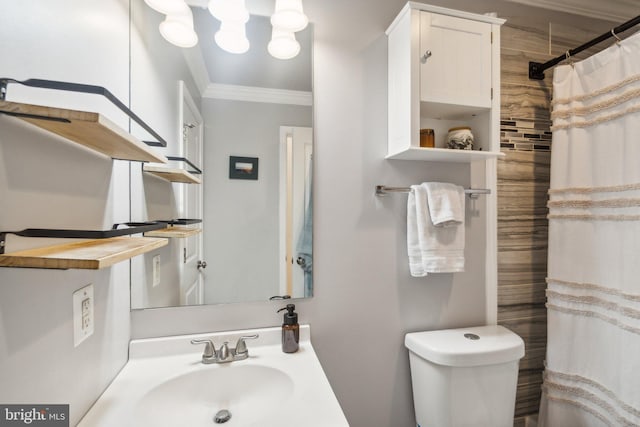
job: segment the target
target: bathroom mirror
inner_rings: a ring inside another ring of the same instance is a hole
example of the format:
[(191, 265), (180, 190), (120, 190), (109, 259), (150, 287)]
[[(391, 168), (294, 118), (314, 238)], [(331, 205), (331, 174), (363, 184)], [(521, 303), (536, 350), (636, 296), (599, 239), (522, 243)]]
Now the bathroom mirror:
[[(266, 300), (274, 296), (308, 297), (312, 295), (312, 142), (312, 25), (294, 35), (302, 48), (295, 58), (287, 60), (274, 59), (267, 51), (272, 29), (269, 17), (252, 14), (245, 28), (251, 47), (245, 54), (229, 54), (216, 45), (213, 37), (221, 24), (198, 1), (190, 1), (198, 44), (191, 48), (179, 48), (167, 42), (157, 29), (165, 16), (148, 7), (143, 0), (131, 0), (131, 108), (168, 141), (168, 147), (161, 150), (168, 156), (186, 157), (203, 171), (200, 185), (171, 183), (133, 168), (132, 191), (132, 216), (136, 219), (202, 218), (202, 234), (170, 240), (169, 245), (159, 251), (160, 262), (153, 253), (132, 260), (132, 309), (139, 309), (198, 304), (214, 304)], [(273, 1), (247, 0), (248, 11), (266, 14), (273, 9)], [(171, 167), (193, 169), (185, 162), (170, 162)], [(132, 133), (145, 140), (144, 132), (132, 125)], [(202, 145), (189, 150), (192, 140)]]

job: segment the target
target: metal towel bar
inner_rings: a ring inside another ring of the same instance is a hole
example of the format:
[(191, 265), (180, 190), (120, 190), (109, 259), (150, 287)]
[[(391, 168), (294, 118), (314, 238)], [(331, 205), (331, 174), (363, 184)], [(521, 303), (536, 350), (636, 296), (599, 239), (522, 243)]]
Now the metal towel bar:
[[(408, 193), (412, 191), (410, 187), (393, 187), (382, 185), (376, 185), (375, 190), (376, 196), (383, 196), (390, 193)], [(481, 194), (491, 194), (491, 189), (470, 189), (464, 189), (465, 194), (469, 195), (470, 198), (477, 198)]]

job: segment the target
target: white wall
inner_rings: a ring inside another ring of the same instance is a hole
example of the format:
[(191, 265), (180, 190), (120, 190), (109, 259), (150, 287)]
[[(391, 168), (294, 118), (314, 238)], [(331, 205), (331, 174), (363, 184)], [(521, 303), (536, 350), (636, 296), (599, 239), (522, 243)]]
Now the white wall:
[[(208, 266), (204, 272), (205, 280), (205, 302), (212, 303), (264, 300), (279, 293), (279, 216), (280, 126), (311, 126), (311, 107), (248, 102), (203, 98), (203, 116), (206, 124), (204, 151), (205, 162), (204, 195), (204, 251)], [(229, 156), (259, 157), (259, 177), (258, 181), (229, 179)]]
[[(0, 268), (0, 403), (70, 404), (72, 426), (76, 423), (126, 362), (130, 330), (129, 313), (129, 264), (123, 262), (112, 268), (99, 271), (61, 271)], [(115, 161), (9, 117), (0, 116), (0, 230), (20, 230), (26, 228), (54, 228), (107, 229), (114, 223), (129, 220), (129, 162)], [(129, 1), (89, 2), (81, 0), (60, 0), (53, 2), (26, 0), (18, 3), (2, 0), (0, 19), (1, 77), (50, 79), (105, 86), (126, 104), (128, 100), (129, 47), (128, 28)], [(124, 129), (128, 128), (128, 118), (95, 95), (65, 95), (55, 91), (29, 90), (12, 85), (7, 99), (102, 112)], [(89, 283), (94, 284), (95, 333), (74, 349), (72, 318), (72, 292)], [(49, 240), (9, 237), (8, 251), (53, 243)], [(58, 18), (62, 9), (66, 19)]]

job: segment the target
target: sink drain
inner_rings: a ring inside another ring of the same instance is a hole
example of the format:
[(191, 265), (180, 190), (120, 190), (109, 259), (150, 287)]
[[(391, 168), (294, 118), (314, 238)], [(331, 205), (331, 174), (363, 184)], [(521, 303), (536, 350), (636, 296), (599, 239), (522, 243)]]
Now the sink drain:
[(217, 424), (221, 424), (225, 423), (230, 420), (232, 415), (230, 411), (224, 409), (217, 412), (214, 417), (214, 422)]

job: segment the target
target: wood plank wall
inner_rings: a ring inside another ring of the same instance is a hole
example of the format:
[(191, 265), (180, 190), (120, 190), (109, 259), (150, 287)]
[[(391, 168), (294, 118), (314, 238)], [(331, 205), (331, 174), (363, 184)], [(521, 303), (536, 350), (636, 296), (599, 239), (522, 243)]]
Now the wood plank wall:
[[(501, 149), (507, 156), (498, 162), (498, 322), (519, 334), (525, 341), (527, 355), (521, 360), (516, 401), (516, 417), (514, 426), (524, 427), (527, 417), (538, 412), (544, 359), (546, 350), (546, 333), (545, 282), (547, 263), (547, 193), (549, 182), (551, 135), (550, 128), (550, 102), (552, 94), (552, 71), (547, 71), (545, 81), (532, 81), (528, 79), (528, 61), (543, 62), (579, 45), (604, 32), (603, 27), (587, 30), (542, 20), (537, 21), (528, 16), (506, 16), (507, 22), (502, 28), (501, 65)], [(587, 57), (601, 49), (597, 47), (580, 55), (577, 59)]]

